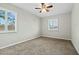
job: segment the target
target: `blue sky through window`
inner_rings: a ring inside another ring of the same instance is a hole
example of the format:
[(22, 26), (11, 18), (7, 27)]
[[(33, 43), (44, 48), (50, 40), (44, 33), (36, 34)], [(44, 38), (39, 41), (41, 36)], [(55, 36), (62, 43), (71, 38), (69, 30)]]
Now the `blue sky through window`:
[(5, 20), (4, 19), (0, 17), (0, 25), (5, 24)]
[(5, 11), (4, 10), (0, 10), (0, 25), (5, 24)]
[(10, 24), (14, 24), (15, 22), (15, 14), (11, 12), (9, 12), (7, 13), (8, 17), (8, 23)]

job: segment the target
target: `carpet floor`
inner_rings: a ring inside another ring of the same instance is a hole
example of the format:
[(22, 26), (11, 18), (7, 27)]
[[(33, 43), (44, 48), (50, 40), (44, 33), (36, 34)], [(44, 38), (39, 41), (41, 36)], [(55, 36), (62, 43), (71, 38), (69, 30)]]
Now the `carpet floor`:
[(13, 46), (1, 49), (0, 50), (0, 55), (77, 55), (77, 53), (71, 42), (72, 41), (59, 39), (51, 38), (44, 37), (40, 37), (32, 40), (31, 40), (18, 44), (17, 44)]

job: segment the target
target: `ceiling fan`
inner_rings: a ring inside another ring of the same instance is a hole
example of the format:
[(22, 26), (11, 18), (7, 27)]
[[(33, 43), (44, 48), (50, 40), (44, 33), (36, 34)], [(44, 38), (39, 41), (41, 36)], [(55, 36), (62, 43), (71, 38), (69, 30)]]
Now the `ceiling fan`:
[(52, 5), (48, 5), (45, 3), (41, 3), (41, 7), (37, 8), (34, 9), (40, 9), (40, 13), (45, 12), (49, 12), (49, 8), (52, 8), (54, 6)]

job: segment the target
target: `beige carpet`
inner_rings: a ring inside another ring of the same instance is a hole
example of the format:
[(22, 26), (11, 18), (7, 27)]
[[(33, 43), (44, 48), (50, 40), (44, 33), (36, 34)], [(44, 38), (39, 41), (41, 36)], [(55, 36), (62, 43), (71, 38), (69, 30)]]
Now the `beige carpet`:
[(77, 53), (73, 46), (72, 45), (70, 41), (59, 39), (55, 39), (43, 37), (41, 37), (25, 42), (19, 44), (6, 48), (0, 50), (0, 54), (3, 55), (77, 55)]

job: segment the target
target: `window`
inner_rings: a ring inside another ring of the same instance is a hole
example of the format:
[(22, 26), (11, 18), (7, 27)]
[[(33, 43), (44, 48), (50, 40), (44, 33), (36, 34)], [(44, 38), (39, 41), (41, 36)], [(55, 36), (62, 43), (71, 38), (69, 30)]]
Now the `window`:
[(51, 19), (49, 20), (48, 21), (48, 30), (58, 30), (58, 19)]
[(16, 32), (16, 13), (5, 9), (0, 9), (0, 33), (9, 32)]
[(0, 32), (5, 31), (5, 11), (4, 10), (0, 10)]

